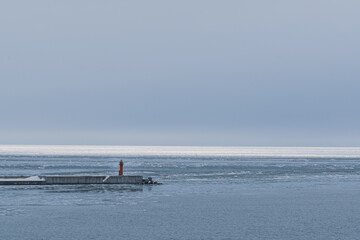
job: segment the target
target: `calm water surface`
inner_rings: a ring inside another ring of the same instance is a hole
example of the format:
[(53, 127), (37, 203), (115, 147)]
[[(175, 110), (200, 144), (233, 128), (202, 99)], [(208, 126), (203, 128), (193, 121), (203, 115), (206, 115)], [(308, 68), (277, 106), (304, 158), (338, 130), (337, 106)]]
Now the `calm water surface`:
[(125, 161), (125, 174), (151, 177), (164, 184), (159, 186), (121, 185), (20, 186), (0, 186), (0, 239), (117, 239), (121, 237), (129, 239), (357, 239), (360, 232), (360, 148), (219, 148), (157, 147), (33, 146), (0, 146), (0, 175), (117, 175), (119, 159)]

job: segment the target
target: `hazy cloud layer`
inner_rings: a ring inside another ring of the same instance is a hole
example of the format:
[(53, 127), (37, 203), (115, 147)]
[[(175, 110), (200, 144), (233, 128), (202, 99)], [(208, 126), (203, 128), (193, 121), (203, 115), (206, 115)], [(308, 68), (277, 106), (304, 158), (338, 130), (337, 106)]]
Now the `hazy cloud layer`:
[(360, 54), (359, 1), (201, 1), (19, 1), (1, 1), (0, 9), (0, 143), (75, 144), (226, 145), (260, 145), (357, 146), (360, 139), (358, 125), (360, 118), (359, 72)]

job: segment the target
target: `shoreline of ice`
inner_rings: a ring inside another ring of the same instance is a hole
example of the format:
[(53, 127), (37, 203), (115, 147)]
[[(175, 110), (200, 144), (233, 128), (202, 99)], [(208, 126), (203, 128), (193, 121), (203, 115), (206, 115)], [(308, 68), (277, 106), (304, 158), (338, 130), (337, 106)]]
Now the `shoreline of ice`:
[(141, 157), (145, 156), (154, 157), (257, 157), (261, 158), (265, 157), (272, 158), (324, 158), (360, 158), (360, 148), (354, 147), (266, 147), (226, 147), (194, 146), (124, 146), (72, 145), (0, 145), (0, 155), (5, 156), (16, 156), (20, 155), (27, 156), (95, 156), (118, 157)]

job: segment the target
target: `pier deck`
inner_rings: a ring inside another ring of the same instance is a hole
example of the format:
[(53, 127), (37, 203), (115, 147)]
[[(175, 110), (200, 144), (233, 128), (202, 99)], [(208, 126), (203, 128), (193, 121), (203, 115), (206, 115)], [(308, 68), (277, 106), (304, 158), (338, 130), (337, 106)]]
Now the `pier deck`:
[(59, 185), (90, 184), (143, 184), (143, 176), (78, 176), (64, 175), (62, 176), (0, 176), (0, 185)]

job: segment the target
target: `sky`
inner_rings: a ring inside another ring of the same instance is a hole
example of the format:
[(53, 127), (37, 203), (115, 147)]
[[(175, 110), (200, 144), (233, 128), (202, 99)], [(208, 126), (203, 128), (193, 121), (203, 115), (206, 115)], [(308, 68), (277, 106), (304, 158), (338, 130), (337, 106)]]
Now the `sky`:
[(69, 0), (0, 1), (0, 144), (46, 144), (147, 145), (290, 146), (360, 146), (360, 93), (360, 27), (360, 2), (356, 0), (306, 0), (300, 1), (278, 0), (228, 0), (224, 1), (202, 0), (164, 1)]

